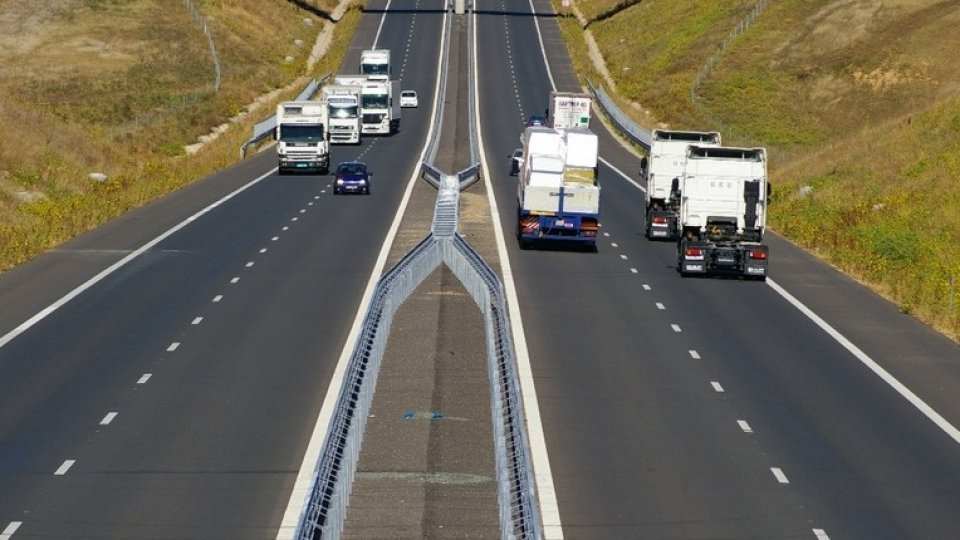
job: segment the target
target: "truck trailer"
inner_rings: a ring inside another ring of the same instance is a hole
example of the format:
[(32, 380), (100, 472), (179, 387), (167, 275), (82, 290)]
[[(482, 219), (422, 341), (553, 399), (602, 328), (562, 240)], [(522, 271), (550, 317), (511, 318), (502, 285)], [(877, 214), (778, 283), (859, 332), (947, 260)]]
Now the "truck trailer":
[(701, 146), (688, 146), (683, 172), (679, 182), (679, 208), (680, 236), (677, 246), (678, 270), (682, 276), (697, 274), (724, 274), (765, 280), (768, 273), (768, 246), (762, 243), (769, 195), (766, 152), (764, 148), (744, 148)]
[(547, 125), (555, 129), (586, 128), (590, 127), (592, 97), (588, 94), (580, 93), (552, 91), (549, 96), (548, 120)]
[(688, 146), (715, 147), (721, 144), (720, 134), (716, 132), (654, 130), (651, 135), (651, 143), (649, 157), (641, 160), (640, 176), (645, 179), (646, 189), (645, 236), (649, 239), (660, 239), (677, 240), (680, 231), (678, 216), (680, 202), (679, 195), (679, 181), (683, 173)]
[(322, 175), (329, 172), (329, 155), (327, 121), (327, 103), (320, 101), (293, 101), (280, 103), (277, 108), (277, 122), (275, 136), (277, 140), (278, 166), (280, 174), (291, 171), (319, 171)]
[(597, 177), (598, 140), (596, 134), (585, 128), (555, 129), (544, 127), (527, 127), (523, 134), (523, 160), (519, 171), (517, 236), (521, 248), (526, 248), (535, 240), (552, 240), (578, 243), (595, 248), (599, 225), (600, 188)]

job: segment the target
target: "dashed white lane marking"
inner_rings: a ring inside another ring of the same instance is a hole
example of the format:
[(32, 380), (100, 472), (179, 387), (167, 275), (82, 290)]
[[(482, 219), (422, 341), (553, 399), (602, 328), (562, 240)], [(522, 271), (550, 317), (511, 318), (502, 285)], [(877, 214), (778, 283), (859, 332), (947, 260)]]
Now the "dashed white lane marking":
[(830, 540), (829, 537), (823, 529), (811, 529), (814, 534), (817, 540)]
[(650, 285), (646, 284), (643, 284), (642, 287), (644, 290), (648, 291), (652, 290)]
[(274, 242), (279, 240), (279, 237), (277, 236), (275, 236), (271, 238), (271, 241), (275, 241)]
[(254, 261), (250, 261), (246, 263), (245, 267), (249, 268), (255, 265)]
[(0, 540), (10, 540), (15, 532), (22, 526), (23, 522), (19, 521), (11, 521), (7, 526), (0, 534)]
[(289, 230), (289, 226), (284, 226), (282, 229), (282, 231), (287, 231)]
[(9, 332), (0, 337), (0, 348), (57, 310), (119, 269), (150, 250), (162, 241), (188, 226), (202, 216), (212, 211), (227, 201), (274, 174), (278, 168), (274, 168), (266, 173), (235, 190), (204, 208), (140, 247), (86, 281)]
[(723, 393), (724, 391), (723, 387), (722, 386), (719, 382), (715, 381), (711, 381), (711, 385), (716, 392), (719, 393)]
[(239, 282), (240, 278), (238, 276), (234, 276), (230, 281), (231, 284), (235, 284)]
[(696, 359), (697, 360), (701, 359), (701, 357), (698, 352), (699, 351), (693, 350), (689, 350), (688, 352), (692, 359)]
[(180, 342), (174, 342), (170, 344), (166, 350), (168, 351), (166, 352), (174, 352), (180, 346)]
[(619, 243), (614, 242), (610, 244), (612, 245), (611, 246), (615, 248), (619, 247), (618, 244)]
[(259, 251), (260, 254), (266, 253), (269, 250), (266, 248), (261, 248)]
[(657, 302), (656, 305), (657, 309), (660, 310), (664, 310), (666, 309), (664, 304), (660, 302)]
[(741, 430), (745, 433), (753, 433), (752, 427), (749, 425), (747, 421), (743, 420), (738, 420), (737, 422)]
[(102, 426), (108, 425), (115, 419), (118, 414), (118, 412), (110, 412), (100, 421), (100, 425), (104, 425)]
[(199, 317), (198, 315), (191, 323), (193, 325), (198, 325), (203, 321), (203, 317)]
[(779, 483), (784, 484), (789, 484), (789, 480), (785, 474), (780, 468), (776, 467), (771, 467), (770, 469), (773, 474)]
[(638, 272), (639, 271), (635, 268), (630, 268), (631, 273), (637, 274)]
[(308, 203), (308, 206), (313, 206), (315, 203), (312, 201)]
[(300, 212), (302, 214), (306, 212), (306, 209), (301, 209)]
[(681, 327), (677, 324), (671, 324), (671, 326), (672, 330), (676, 333), (678, 333), (682, 332)]
[(318, 200), (320, 198), (318, 194), (317, 196), (313, 196), (315, 197), (313, 198)]
[(223, 299), (223, 295), (216, 295), (212, 300), (212, 302), (217, 303), (218, 303)]
[(61, 476), (65, 475), (76, 462), (76, 460), (70, 459), (64, 461), (61, 465), (54, 473), (55, 476)]
[(145, 373), (147, 374), (142, 375), (140, 379), (137, 382), (138, 385), (141, 385), (147, 383), (152, 376), (153, 375), (149, 373)]
[(606, 237), (610, 237), (610, 233), (606, 232), (605, 232), (602, 234)]
[(298, 221), (298, 217), (295, 217), (291, 218), (291, 221), (294, 222)]
[(621, 254), (620, 257), (622, 260), (626, 260), (628, 259), (627, 255), (623, 254)]

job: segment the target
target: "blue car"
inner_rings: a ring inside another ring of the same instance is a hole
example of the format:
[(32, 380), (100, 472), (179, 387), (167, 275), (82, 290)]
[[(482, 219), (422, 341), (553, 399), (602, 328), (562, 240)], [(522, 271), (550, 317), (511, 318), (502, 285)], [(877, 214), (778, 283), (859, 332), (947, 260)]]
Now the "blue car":
[(337, 167), (335, 171), (334, 194), (351, 193), (361, 193), (369, 195), (370, 193), (372, 175), (368, 170), (366, 165), (361, 162), (342, 162)]

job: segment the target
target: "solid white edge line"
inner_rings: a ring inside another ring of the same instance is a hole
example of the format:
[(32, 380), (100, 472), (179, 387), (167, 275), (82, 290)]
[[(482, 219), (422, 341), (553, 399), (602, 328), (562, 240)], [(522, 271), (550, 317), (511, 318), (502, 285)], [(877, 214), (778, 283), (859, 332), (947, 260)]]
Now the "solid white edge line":
[(0, 534), (0, 540), (10, 540), (15, 532), (22, 526), (23, 522), (21, 521), (11, 521), (7, 526)]
[(632, 184), (643, 193), (646, 193), (646, 189), (641, 185), (601, 156), (597, 159), (606, 166), (622, 177), (627, 181)]
[[(277, 540), (293, 540), (300, 518), (300, 514), (310, 496), (310, 492), (329, 425), (333, 417), (345, 375), (375, 288), (382, 274), (390, 250), (399, 228), (402, 218), (420, 174), (420, 166), (427, 152), (427, 142), (435, 129), (436, 109), (440, 101), (439, 91), (443, 49), (442, 46), (438, 54), (436, 87), (434, 91), (433, 112), (424, 145), (396, 214), (382, 246), (377, 260), (358, 308), (355, 319), (333, 373), (316, 423), (300, 468), (277, 534)], [(449, 20), (449, 13), (444, 13), (444, 32)]]
[[(543, 529), (543, 538), (547, 540), (563, 540), (563, 531), (555, 486), (551, 470), (543, 426), (541, 421), (534, 379), (513, 275), (492, 183), (489, 174), (484, 174), (483, 178), (490, 206), (510, 318), (521, 388), (521, 393), (526, 420), (535, 481)], [(479, 102), (482, 97), (479, 91), (478, 61), (475, 57), (474, 90), (478, 102), (474, 117), (478, 132), (477, 137), (483, 170), (490, 172), (484, 148)], [(475, 16), (473, 17), (474, 33), (473, 54), (478, 50), (476, 39), (477, 33)], [(547, 55), (543, 51), (545, 63)], [(539, 36), (539, 24), (537, 30)]]
[(856, 358), (885, 382), (934, 423), (938, 427), (960, 445), (960, 431), (919, 397), (843, 335), (769, 277), (766, 282), (769, 286), (852, 354)]
[(55, 476), (61, 476), (65, 475), (76, 462), (76, 460), (70, 459), (64, 461), (60, 466), (54, 473)]
[(811, 529), (814, 534), (817, 540), (830, 540), (830, 539), (826, 532), (822, 529)]
[(116, 262), (83, 283), (0, 338), (0, 349), (8, 343), (82, 293), (127, 264), (204, 215), (278, 171), (276, 167), (266, 173), (242, 186), (194, 214)]
[(376, 49), (385, 21), (387, 12), (389, 9), (392, 0), (388, 0), (383, 13), (381, 17), (380, 25), (379, 26), (373, 42), (372, 48)]

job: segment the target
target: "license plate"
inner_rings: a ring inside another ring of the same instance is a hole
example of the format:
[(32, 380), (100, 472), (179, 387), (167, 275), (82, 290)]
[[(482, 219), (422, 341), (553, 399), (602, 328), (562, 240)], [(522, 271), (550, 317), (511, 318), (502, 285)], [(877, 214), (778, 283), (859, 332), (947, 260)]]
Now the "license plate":
[(765, 272), (765, 268), (761, 267), (746, 267), (746, 272), (750, 274), (764, 274)]
[(566, 223), (563, 219), (559, 219), (555, 221), (555, 225), (558, 226), (565, 226), (566, 224)]
[(732, 257), (718, 257), (717, 259), (717, 263), (719, 264), (728, 265), (732, 265), (735, 263), (735, 259)]
[(667, 231), (656, 230), (652, 230), (651, 232), (651, 236), (658, 237), (665, 237), (669, 236)]
[(686, 271), (703, 271), (704, 269), (703, 265), (701, 264), (686, 264), (684, 267)]
[(305, 168), (309, 165), (306, 163), (298, 163), (297, 162), (296, 167), (301, 168)]

